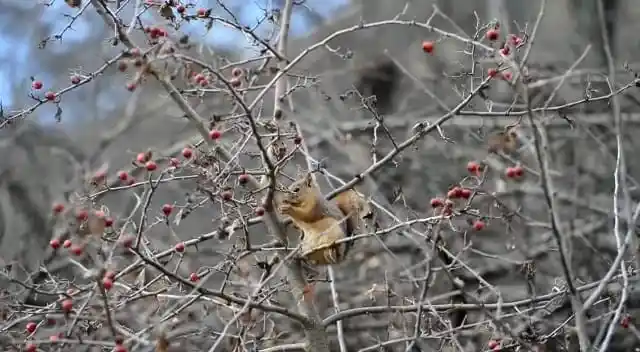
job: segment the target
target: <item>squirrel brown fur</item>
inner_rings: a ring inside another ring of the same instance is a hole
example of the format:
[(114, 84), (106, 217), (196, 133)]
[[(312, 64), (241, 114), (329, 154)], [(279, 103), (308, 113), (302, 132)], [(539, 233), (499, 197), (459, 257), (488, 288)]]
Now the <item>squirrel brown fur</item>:
[(306, 175), (292, 183), (280, 199), (279, 209), (282, 214), (289, 216), (294, 224), (303, 234), (301, 244), (303, 257), (313, 264), (318, 265), (336, 264), (344, 260), (354, 241), (334, 245), (336, 241), (352, 236), (355, 232), (363, 230), (366, 225), (365, 220), (371, 213), (371, 208), (362, 196), (352, 189), (340, 193), (331, 201), (325, 199), (310, 172)]

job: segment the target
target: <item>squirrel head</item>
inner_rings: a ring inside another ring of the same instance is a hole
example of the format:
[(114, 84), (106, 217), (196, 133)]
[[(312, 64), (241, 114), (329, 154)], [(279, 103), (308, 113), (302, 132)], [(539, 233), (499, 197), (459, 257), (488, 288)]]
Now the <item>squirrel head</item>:
[(311, 173), (306, 173), (303, 177), (293, 182), (288, 188), (283, 198), (283, 201), (291, 205), (296, 206), (303, 206), (307, 203), (315, 201), (316, 191), (317, 193), (317, 188), (314, 184), (314, 181)]

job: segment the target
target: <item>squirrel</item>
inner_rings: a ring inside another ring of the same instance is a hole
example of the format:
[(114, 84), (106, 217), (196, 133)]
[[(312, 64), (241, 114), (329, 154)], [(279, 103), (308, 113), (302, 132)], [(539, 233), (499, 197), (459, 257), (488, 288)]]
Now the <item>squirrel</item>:
[(314, 265), (324, 265), (340, 263), (346, 256), (354, 241), (349, 241), (336, 246), (334, 242), (353, 235), (356, 231), (362, 231), (366, 225), (365, 219), (370, 218), (372, 214), (370, 205), (362, 196), (352, 189), (344, 191), (336, 196), (335, 200), (329, 201), (325, 199), (309, 171), (301, 178), (293, 182), (279, 200), (279, 211), (284, 215), (288, 215), (294, 224), (302, 233), (301, 245), (302, 249), (302, 257)]

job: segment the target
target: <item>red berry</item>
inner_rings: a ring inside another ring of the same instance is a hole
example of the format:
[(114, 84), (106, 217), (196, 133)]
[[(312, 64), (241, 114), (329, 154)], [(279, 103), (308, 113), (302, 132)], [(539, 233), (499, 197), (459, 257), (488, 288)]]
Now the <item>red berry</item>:
[(495, 29), (489, 29), (486, 33), (485, 35), (488, 40), (493, 41), (497, 40), (499, 37), (499, 31)]
[(154, 27), (149, 30), (150, 37), (154, 39), (160, 36), (161, 30), (160, 28)]
[(183, 242), (180, 242), (175, 245), (175, 251), (179, 253), (180, 253), (184, 252), (185, 248), (185, 246)]
[(134, 91), (136, 88), (137, 87), (135, 82), (129, 82), (128, 84), (127, 82), (126, 89), (129, 91)]
[(111, 270), (107, 271), (106, 271), (104, 275), (104, 278), (106, 278), (110, 280), (114, 280), (116, 275), (117, 274), (113, 271), (109, 271)]
[(469, 199), (472, 193), (472, 191), (468, 189), (464, 188), (465, 189), (461, 189), (460, 196), (461, 198), (465, 199)]
[(92, 181), (95, 183), (99, 183), (103, 181), (106, 177), (106, 170), (99, 170), (101, 171), (97, 171), (93, 176)]
[(631, 317), (627, 315), (621, 319), (621, 323), (620, 323), (622, 327), (626, 329), (629, 328), (631, 321)]
[(521, 166), (517, 166), (513, 168), (514, 170), (515, 176), (519, 178), (523, 176), (524, 175), (524, 171), (522, 167)]
[(37, 326), (38, 325), (34, 322), (29, 322), (28, 324), (27, 322), (26, 328), (27, 332), (32, 333), (36, 330)]
[(243, 73), (243, 72), (242, 68), (236, 67), (234, 67), (231, 72), (232, 76), (237, 77), (241, 76)]
[(37, 352), (37, 345), (36, 345), (32, 343), (28, 343), (25, 347), (25, 351), (28, 352)]
[(197, 10), (198, 17), (199, 17), (203, 18), (207, 16), (207, 10), (202, 8)]
[(190, 281), (195, 282), (199, 281), (200, 278), (199, 277), (197, 273), (193, 272), (190, 275)]
[(106, 223), (104, 223), (106, 227), (110, 227), (112, 226), (114, 221), (112, 217), (105, 217), (104, 222)]
[(84, 209), (79, 209), (77, 210), (76, 211), (76, 215), (75, 213), (76, 218), (78, 221), (82, 221), (87, 220), (88, 216), (88, 211)]
[(491, 349), (493, 349), (499, 346), (499, 343), (495, 340), (490, 340), (488, 343), (488, 347)]
[(134, 57), (139, 57), (141, 54), (140, 50), (137, 48), (133, 48), (129, 50), (130, 55)]
[(507, 167), (505, 173), (507, 178), (515, 178), (516, 176), (516, 171), (514, 167)]
[(53, 91), (49, 91), (45, 93), (45, 98), (50, 101), (52, 101), (56, 99), (56, 93), (52, 92)]
[(127, 70), (128, 66), (126, 62), (124, 61), (120, 61), (118, 64), (118, 70), (122, 72), (125, 72)]
[(119, 171), (118, 174), (118, 178), (122, 181), (126, 181), (129, 177), (128, 173), (125, 171)]
[(434, 42), (430, 41), (423, 41), (422, 44), (422, 48), (425, 53), (429, 53), (430, 54), (433, 52), (434, 48)]
[(480, 231), (484, 229), (485, 228), (485, 224), (484, 222), (480, 220), (475, 220), (473, 224), (473, 229), (476, 231)]
[(124, 235), (119, 241), (124, 248), (129, 248), (133, 245), (134, 239), (134, 237), (129, 235)]
[(497, 69), (495, 68), (489, 68), (487, 71), (487, 75), (492, 78), (496, 77), (498, 74), (499, 73)]
[(522, 38), (518, 37), (517, 35), (511, 34), (509, 36), (510, 43), (517, 47), (518, 46), (521, 44), (522, 44)]
[(68, 248), (71, 247), (72, 243), (71, 240), (68, 239), (63, 242), (63, 246), (64, 248)]
[(146, 161), (145, 167), (147, 171), (153, 171), (157, 169), (157, 164), (153, 161), (148, 161), (147, 163)]
[(52, 239), (49, 244), (52, 249), (56, 249), (60, 248), (61, 244), (59, 239)]
[(225, 201), (229, 201), (232, 200), (233, 195), (231, 191), (227, 190), (220, 192), (221, 199)]
[(59, 339), (58, 335), (51, 335), (49, 338), (50, 342), (53, 343), (57, 343)]
[(72, 310), (73, 306), (73, 301), (70, 299), (65, 299), (62, 303), (61, 307), (65, 312), (69, 312)]
[(209, 138), (213, 140), (218, 140), (221, 136), (221, 132), (219, 130), (215, 129), (214, 129), (209, 132)]
[(261, 206), (259, 206), (255, 208), (255, 212), (257, 216), (263, 216), (265, 213), (265, 208)]
[(114, 352), (127, 352), (127, 351), (126, 347), (121, 344), (117, 344), (114, 349)]
[(201, 87), (207, 87), (209, 85), (209, 81), (206, 79), (202, 79), (204, 80), (199, 81)]
[(194, 79), (196, 83), (200, 83), (202, 81), (206, 79), (206, 77), (202, 74), (198, 74), (196, 75), (195, 75)]
[(55, 203), (52, 208), (54, 214), (59, 214), (64, 211), (65, 207), (64, 204), (60, 203)]
[(113, 281), (110, 279), (106, 277), (104, 277), (102, 281), (102, 284), (105, 290), (108, 291), (113, 287)]
[(507, 81), (510, 81), (512, 78), (512, 73), (508, 71), (505, 71), (502, 75), (503, 79)]
[(70, 249), (71, 253), (77, 256), (80, 256), (83, 252), (83, 248), (79, 245), (72, 245)]
[(442, 199), (438, 198), (434, 198), (430, 200), (431, 207), (435, 208), (442, 207), (444, 204)]
[(37, 80), (32, 82), (32, 87), (34, 90), (38, 90), (42, 88), (43, 86), (43, 85), (42, 81), (37, 81)]
[(130, 185), (129, 186), (134, 184), (136, 182), (135, 178), (132, 177), (130, 178), (126, 181), (126, 185)]
[(192, 157), (193, 153), (193, 150), (191, 148), (185, 147), (182, 151), (182, 156), (187, 159)]
[(140, 163), (144, 163), (148, 161), (149, 159), (149, 157), (147, 153), (139, 153), (136, 158), (136, 161)]
[(73, 75), (71, 78), (71, 83), (73, 84), (77, 84), (81, 82), (81, 77), (77, 75)]
[(298, 135), (294, 137), (294, 141), (293, 139), (294, 144), (299, 145), (302, 143), (302, 137)]
[(176, 167), (176, 168), (180, 166), (180, 160), (179, 160), (176, 158), (171, 158), (169, 163), (172, 167)]
[(471, 173), (475, 173), (480, 169), (480, 165), (476, 162), (474, 161), (470, 161), (467, 165), (467, 170)]
[(249, 179), (249, 176), (250, 175), (242, 173), (244, 174), (239, 175), (238, 180), (239, 184), (244, 185), (248, 183)]
[(462, 190), (461, 188), (456, 186), (457, 187), (453, 187), (447, 194), (447, 197), (451, 199), (453, 199), (461, 197)]
[(169, 204), (164, 204), (162, 207), (162, 212), (163, 212), (165, 216), (169, 216), (173, 210), (173, 205)]
[(230, 83), (232, 87), (237, 88), (241, 86), (242, 84), (242, 79), (241, 81), (240, 77), (234, 77), (230, 79), (229, 82)]
[(183, 13), (184, 13), (186, 9), (185, 6), (181, 5), (179, 5), (176, 9), (178, 13), (182, 14)]
[(510, 48), (507, 46), (506, 46), (501, 49), (500, 48), (500, 53), (504, 56), (508, 56), (510, 53)]

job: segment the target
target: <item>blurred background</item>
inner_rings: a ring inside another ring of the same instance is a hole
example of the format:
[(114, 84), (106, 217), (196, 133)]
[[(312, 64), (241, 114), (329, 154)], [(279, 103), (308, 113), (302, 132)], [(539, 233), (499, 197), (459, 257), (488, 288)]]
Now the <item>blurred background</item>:
[[(122, 74), (112, 65), (90, 82), (63, 95), (59, 105), (46, 103), (0, 132), (0, 257), (5, 264), (21, 263), (6, 270), (17, 277), (36, 270), (55, 231), (49, 216), (51, 204), (84, 187), (82, 176), (108, 165), (111, 174), (130, 166), (137, 153), (151, 149), (164, 156), (174, 155), (198, 137), (159, 85), (148, 79), (133, 93), (125, 89), (131, 73)], [(529, 298), (561, 286), (557, 248), (549, 230), (547, 211), (539, 185), (531, 131), (526, 125), (518, 130), (520, 150), (512, 155), (488, 156), (483, 144), (488, 134), (515, 121), (513, 117), (489, 117), (472, 112), (506, 111), (514, 101), (514, 93), (506, 82), (494, 81), (483, 97), (474, 98), (466, 110), (442, 129), (449, 143), (436, 134), (429, 136), (387, 168), (373, 175), (361, 189), (397, 217), (380, 216), (385, 227), (403, 220), (432, 214), (428, 202), (465, 177), (468, 160), (483, 160), (493, 169), (482, 188), (500, 195), (510, 210), (527, 215), (509, 217), (494, 209), (491, 197), (480, 198), (478, 208), (495, 216), (481, 236), (467, 238), (468, 218), (463, 217), (444, 235), (451, 250), (503, 292), (505, 301)], [(291, 85), (299, 86), (285, 105), (287, 117), (300, 123), (312, 156), (323, 163), (331, 174), (345, 181), (371, 164), (372, 116), (362, 109), (362, 100), (349, 93), (355, 88), (364, 96), (376, 95), (376, 107), (398, 141), (405, 140), (416, 121), (434, 121), (468, 94), (471, 75), (477, 84), (496, 61), (478, 54), (475, 71), (465, 45), (417, 27), (389, 24), (340, 36), (301, 61), (292, 72), (312, 78), (289, 77)], [(633, 81), (640, 57), (640, 8), (635, 0), (607, 0), (601, 20), (596, 0), (548, 0), (528, 62), (533, 102), (540, 108), (550, 96), (552, 107), (608, 94), (612, 83), (617, 90)], [(616, 130), (608, 100), (600, 100), (567, 107), (546, 115), (552, 173), (561, 205), (562, 227), (571, 240), (573, 270), (581, 283), (595, 282), (605, 273), (616, 254), (611, 217)], [(43, 82), (44, 87), (37, 95), (70, 87), (70, 76), (91, 74), (124, 49), (109, 42), (112, 34), (91, 5), (73, 9), (61, 0), (40, 1), (0, 0), (0, 98), (5, 118), (33, 106), (30, 76)], [(432, 25), (463, 37), (484, 36), (481, 27), (498, 20), (501, 36), (530, 33), (541, 8), (541, 1), (493, 0), (300, 0), (294, 8), (289, 49), (290, 58), (336, 31), (364, 23), (394, 19), (425, 21), (437, 10)], [(397, 231), (387, 236), (359, 241), (360, 250), (338, 274), (350, 284), (338, 284), (345, 308), (378, 304), (365, 294), (375, 284), (391, 284), (398, 305), (419, 293), (407, 278), (424, 274), (424, 255), (418, 250), (425, 240), (408, 231)], [(217, 22), (208, 30), (200, 20), (173, 27), (154, 10), (140, 17), (144, 24), (164, 27), (174, 41), (186, 33), (192, 46), (180, 51), (218, 67), (260, 56), (262, 48), (241, 32)], [(212, 8), (215, 15), (252, 28), (264, 39), (274, 41), (274, 17), (285, 1), (222, 1), (232, 16), (216, 1), (189, 1), (195, 8)], [(640, 97), (635, 86), (620, 93), (629, 190), (634, 204), (638, 201), (640, 165), (633, 162), (640, 112)], [(406, 336), (406, 327), (415, 317), (401, 315), (375, 321), (366, 316), (346, 321), (349, 343), (360, 349), (376, 341)], [(215, 205), (198, 211), (180, 225), (178, 236), (187, 239), (213, 230), (219, 219)], [(164, 202), (181, 201), (195, 189), (194, 184), (186, 182), (161, 188), (150, 207), (157, 211)], [(185, 264), (185, 275), (196, 268), (218, 262), (231, 243), (221, 240)], [(227, 98), (213, 94), (211, 98), (190, 100), (203, 116), (224, 115), (232, 108)], [(568, 304), (562, 302), (533, 321), (542, 324), (542, 334), (552, 331), (568, 316)], [(121, 191), (100, 200), (116, 217), (128, 213), (132, 196)], [(529, 170), (525, 180), (516, 184), (505, 179), (503, 169), (520, 163)], [(588, 332), (595, 336), (610, 318), (606, 300)], [(609, 82), (604, 44), (606, 38), (612, 50), (617, 81)], [(637, 346), (636, 337), (621, 334), (611, 352)], [(469, 351), (487, 338), (487, 330), (477, 329), (470, 334)], [(375, 148), (378, 158), (393, 149), (393, 142), (381, 136)], [(479, 285), (475, 277), (456, 266), (457, 273), (471, 290)], [(158, 248), (166, 248), (174, 239), (161, 229), (155, 238)], [(272, 116), (273, 93), (269, 93), (260, 109), (262, 116)], [(556, 94), (554, 90), (560, 78), (591, 46)], [(422, 40), (436, 40), (435, 55), (425, 55), (421, 47)], [(429, 295), (450, 291), (453, 285), (444, 278)], [(134, 1), (130, 1), (120, 14), (125, 21), (132, 19)], [(329, 296), (319, 294), (325, 315), (332, 310)], [(524, 274), (522, 268), (532, 262), (536, 269), (535, 280)], [(523, 332), (532, 322), (515, 318), (516, 331)], [(640, 301), (633, 295), (627, 311), (633, 315)], [(480, 312), (468, 313), (468, 322), (486, 319)], [(256, 86), (268, 82), (271, 77), (257, 75)], [(259, 241), (267, 241), (258, 229), (253, 233)], [(246, 90), (249, 102), (257, 90)], [(257, 63), (247, 60), (246, 67), (257, 68)], [(143, 44), (141, 32), (133, 37)]]

